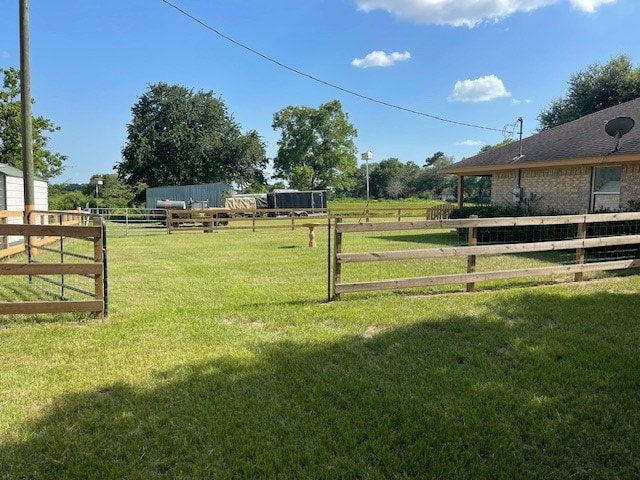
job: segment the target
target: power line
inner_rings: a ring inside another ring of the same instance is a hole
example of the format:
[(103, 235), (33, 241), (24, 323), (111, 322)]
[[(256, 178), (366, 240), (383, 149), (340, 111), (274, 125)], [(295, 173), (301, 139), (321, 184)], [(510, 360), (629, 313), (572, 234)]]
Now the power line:
[(439, 121), (467, 127), (499, 132), (503, 132), (505, 129), (500, 129), (468, 123), (452, 120), (411, 109), (394, 104), (365, 95), (318, 78), (287, 65), (248, 46), (224, 34), (215, 28), (201, 20), (167, 0), (160, 0), (193, 21), (231, 43), (252, 53), (282, 68), (316, 82), (358, 98), (388, 107)]

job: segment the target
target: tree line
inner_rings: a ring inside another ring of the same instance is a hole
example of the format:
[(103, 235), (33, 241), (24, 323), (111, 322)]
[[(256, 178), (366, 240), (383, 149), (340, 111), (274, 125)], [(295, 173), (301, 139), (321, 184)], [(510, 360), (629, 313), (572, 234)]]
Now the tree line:
[[(149, 86), (131, 109), (132, 120), (127, 126), (127, 140), (121, 151), (121, 158), (114, 166), (116, 173), (97, 174), (85, 185), (50, 185), (52, 208), (100, 203), (113, 207), (140, 204), (146, 187), (221, 182), (229, 183), (246, 192), (261, 192), (285, 186), (299, 190), (326, 189), (336, 196), (364, 198), (367, 187), (365, 165), (357, 166), (356, 130), (338, 100), (329, 101), (316, 108), (307, 106), (287, 106), (273, 115), (272, 128), (280, 133), (275, 158), (267, 158), (264, 141), (256, 130), (244, 132), (222, 100), (210, 91), (195, 91), (182, 86), (161, 82)], [(640, 96), (640, 68), (634, 68), (629, 57), (621, 54), (604, 65), (595, 64), (569, 78), (567, 95), (551, 102), (538, 116), (538, 130), (542, 131)], [(437, 174), (438, 169), (453, 162), (453, 158), (442, 152), (437, 152), (418, 163), (391, 158), (369, 164), (369, 198), (452, 198), (456, 193), (454, 177)], [(14, 68), (0, 69), (4, 81), (0, 91), (0, 162), (22, 169), (20, 122), (20, 99), (19, 72)], [(60, 175), (64, 169), (65, 155), (53, 152), (48, 147), (48, 135), (59, 130), (49, 119), (34, 116), (33, 127), (35, 174), (45, 180)], [(465, 196), (485, 200), (490, 194), (490, 180), (481, 178), (465, 180)], [(275, 176), (268, 178), (265, 173), (268, 166), (272, 167)], [(97, 196), (95, 189), (98, 179), (102, 179)]]

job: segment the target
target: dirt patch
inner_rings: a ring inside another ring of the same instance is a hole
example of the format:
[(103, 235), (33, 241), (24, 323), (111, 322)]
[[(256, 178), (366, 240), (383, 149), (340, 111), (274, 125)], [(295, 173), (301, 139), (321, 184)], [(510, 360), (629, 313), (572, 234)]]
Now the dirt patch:
[(375, 325), (371, 325), (366, 328), (363, 334), (363, 338), (368, 339), (372, 338), (378, 335), (386, 330), (386, 328), (384, 327), (380, 327)]

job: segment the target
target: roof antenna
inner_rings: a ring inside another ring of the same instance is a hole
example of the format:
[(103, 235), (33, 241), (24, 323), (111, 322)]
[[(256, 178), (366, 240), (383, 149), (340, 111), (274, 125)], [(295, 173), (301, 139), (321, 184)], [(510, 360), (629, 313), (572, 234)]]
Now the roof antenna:
[(621, 137), (629, 132), (635, 125), (635, 121), (629, 117), (621, 116), (608, 120), (605, 124), (605, 130), (608, 135), (612, 136), (616, 140), (616, 144), (613, 150), (609, 154), (615, 153), (621, 149), (620, 143)]
[(523, 121), (522, 117), (518, 117), (517, 121), (520, 125), (519, 134), (519, 154), (515, 157), (514, 157), (512, 161), (517, 161), (524, 157), (523, 150), (522, 138), (523, 132)]

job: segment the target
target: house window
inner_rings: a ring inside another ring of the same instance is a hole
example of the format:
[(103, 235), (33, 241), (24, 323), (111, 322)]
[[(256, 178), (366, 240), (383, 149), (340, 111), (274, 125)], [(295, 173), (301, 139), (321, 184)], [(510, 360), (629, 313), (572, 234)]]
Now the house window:
[(604, 167), (594, 167), (593, 171), (592, 182), (591, 211), (618, 211), (620, 206), (621, 166), (608, 166)]

